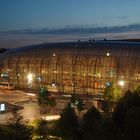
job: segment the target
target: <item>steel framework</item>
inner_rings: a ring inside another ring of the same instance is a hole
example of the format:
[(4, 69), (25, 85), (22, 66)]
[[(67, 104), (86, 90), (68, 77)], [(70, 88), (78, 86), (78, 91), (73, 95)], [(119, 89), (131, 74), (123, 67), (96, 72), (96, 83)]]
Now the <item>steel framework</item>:
[[(27, 74), (31, 72), (34, 76), (33, 83), (33, 88), (38, 89), (41, 85), (47, 87), (49, 91), (54, 91), (70, 93), (76, 92), (77, 93), (91, 93), (102, 92), (105, 88), (105, 84), (108, 82), (112, 82), (115, 84), (117, 84), (119, 80), (124, 80), (126, 84), (125, 85), (125, 89), (131, 89), (139, 85), (140, 85), (140, 43), (136, 43), (116, 41), (91, 41), (85, 42), (79, 41), (77, 42), (53, 43), (49, 43), (36, 45), (20, 48), (7, 52), (0, 56), (1, 69), (1, 73), (8, 73), (10, 82), (14, 83), (15, 86), (20, 87), (27, 88)], [(3, 77), (0, 78), (3, 80)]]

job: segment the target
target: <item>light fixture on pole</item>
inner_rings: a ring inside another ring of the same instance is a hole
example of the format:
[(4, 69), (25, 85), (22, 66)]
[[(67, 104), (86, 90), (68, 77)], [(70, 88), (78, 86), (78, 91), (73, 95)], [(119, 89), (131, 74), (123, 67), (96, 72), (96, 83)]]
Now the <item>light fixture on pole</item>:
[(125, 86), (125, 82), (122, 80), (121, 79), (118, 83), (118, 84), (121, 88), (121, 94), (123, 94), (123, 87)]
[(33, 79), (33, 74), (29, 73), (27, 76), (28, 84), (30, 91), (31, 92), (32, 83)]

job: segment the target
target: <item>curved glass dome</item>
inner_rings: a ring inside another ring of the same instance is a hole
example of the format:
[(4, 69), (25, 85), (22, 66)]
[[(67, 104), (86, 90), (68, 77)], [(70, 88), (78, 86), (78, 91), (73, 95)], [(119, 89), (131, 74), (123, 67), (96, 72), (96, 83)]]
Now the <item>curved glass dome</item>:
[[(140, 43), (115, 41), (91, 41), (85, 42), (77, 41), (79, 42), (56, 43), (49, 43), (29, 46), (12, 50), (5, 53), (0, 57), (1, 61), (1, 73), (8, 73), (9, 77), (8, 80), (18, 87), (25, 88), (31, 87), (36, 89), (40, 87), (40, 86), (44, 86), (48, 88), (48, 90), (53, 91), (63, 92), (70, 93), (90, 93), (103, 92), (108, 82), (119, 86), (119, 80), (124, 81), (125, 90), (130, 89), (140, 85)], [(29, 73), (32, 74), (32, 83), (29, 83), (27, 76)]]

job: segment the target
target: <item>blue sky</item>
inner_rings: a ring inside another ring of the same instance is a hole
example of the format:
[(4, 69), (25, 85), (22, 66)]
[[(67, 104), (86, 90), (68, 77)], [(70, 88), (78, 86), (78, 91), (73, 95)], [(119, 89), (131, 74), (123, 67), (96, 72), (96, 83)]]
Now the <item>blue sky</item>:
[(140, 38), (140, 0), (0, 0), (0, 48), (9, 48), (18, 47), (45, 42), (56, 42), (65, 41), (84, 40), (88, 40), (89, 38), (104, 39), (102, 38), (113, 39), (136, 38)]
[(53, 28), (55, 27), (60, 28), (67, 26), (79, 26), (83, 25), (102, 26), (116, 26), (134, 24), (139, 24), (140, 22), (140, 0), (0, 0), (0, 30), (10, 30), (40, 28), (50, 27)]

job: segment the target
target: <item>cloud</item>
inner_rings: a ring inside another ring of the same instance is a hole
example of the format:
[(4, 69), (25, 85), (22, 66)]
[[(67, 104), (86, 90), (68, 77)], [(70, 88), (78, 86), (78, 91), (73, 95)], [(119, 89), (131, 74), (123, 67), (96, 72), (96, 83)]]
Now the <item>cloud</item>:
[(117, 19), (124, 20), (130, 18), (126, 16), (118, 16), (116, 17), (107, 17), (107, 19), (116, 19), (119, 20)]
[(126, 16), (120, 16), (115, 18), (119, 19), (128, 19), (128, 17)]
[(110, 39), (125, 39), (134, 38), (132, 39), (140, 38), (140, 24), (131, 24), (133, 25), (122, 26), (102, 27), (98, 27), (95, 25), (84, 25), (72, 27), (68, 26), (63, 28), (54, 28), (56, 29), (50, 28), (34, 29), (30, 29), (11, 31), (4, 31), (0, 33), (0, 48), (12, 48), (25, 46), (33, 44), (37, 44), (47, 42), (58, 42), (75, 41), (79, 40), (84, 41), (86, 41), (90, 39), (105, 39), (103, 38)]
[[(53, 35), (57, 35), (74, 34), (90, 34), (107, 33), (118, 33), (134, 31), (140, 31), (140, 24), (130, 24), (132, 25), (116, 26), (112, 26), (110, 27), (106, 26), (102, 27), (98, 27), (93, 25), (91, 26), (87, 25), (83, 26), (84, 25), (72, 27), (68, 26), (63, 28), (49, 28), (33, 29), (25, 29), (21, 30), (7, 31), (2, 32), (4, 33), (21, 34), (40, 34)], [(117, 17), (120, 18), (126, 18), (124, 17)]]

